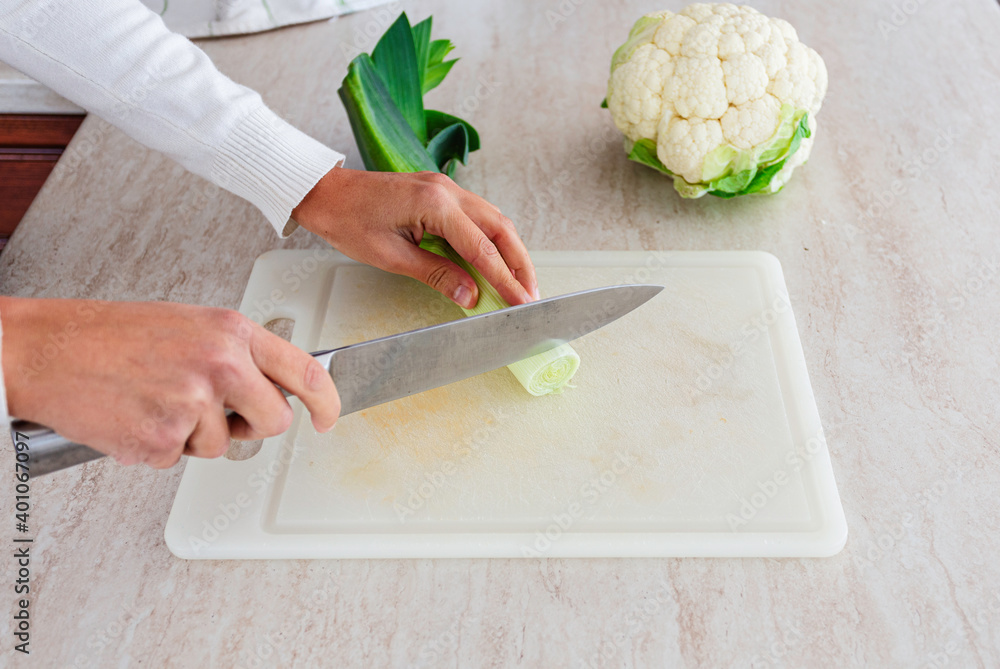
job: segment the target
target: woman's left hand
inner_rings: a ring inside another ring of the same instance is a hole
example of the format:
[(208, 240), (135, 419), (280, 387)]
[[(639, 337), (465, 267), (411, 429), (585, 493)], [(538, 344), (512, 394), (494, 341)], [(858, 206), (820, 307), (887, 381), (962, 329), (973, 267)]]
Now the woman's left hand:
[(498, 208), (477, 195), (463, 189), (445, 175), (431, 172), (407, 173), (372, 172), (335, 168), (325, 175), (292, 213), (292, 218), (303, 227), (322, 237), (345, 255), (378, 268), (420, 280), (463, 307), (472, 308), (479, 298), (474, 280), (453, 262), (418, 247), (425, 232), (442, 237), (490, 282), (508, 303), (516, 305), (538, 298), (538, 288), (533, 264), (511, 221), (501, 214)]

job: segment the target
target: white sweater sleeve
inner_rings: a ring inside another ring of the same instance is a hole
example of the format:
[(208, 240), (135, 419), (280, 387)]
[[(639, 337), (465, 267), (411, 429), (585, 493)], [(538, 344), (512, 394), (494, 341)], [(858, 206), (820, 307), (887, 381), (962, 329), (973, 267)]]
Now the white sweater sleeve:
[[(80, 106), (114, 124), (142, 144), (165, 153), (190, 170), (256, 205), (281, 236), (289, 235), (297, 226), (290, 218), (291, 211), (326, 173), (343, 162), (343, 156), (294, 128), (270, 111), (257, 93), (230, 80), (216, 69), (207, 55), (187, 39), (169, 31), (159, 17), (136, 0), (3, 0), (0, 4), (0, 59), (49, 87)], [(0, 367), (0, 425), (10, 422)]]
[(141, 143), (169, 155), (191, 171), (256, 204), (279, 233), (286, 236), (296, 227), (289, 214), (324, 174), (342, 162), (345, 157), (290, 126), (268, 109), (257, 93), (230, 80), (216, 69), (206, 54), (187, 39), (168, 30), (159, 17), (136, 0), (4, 0), (0, 6), (0, 59), (123, 130)]

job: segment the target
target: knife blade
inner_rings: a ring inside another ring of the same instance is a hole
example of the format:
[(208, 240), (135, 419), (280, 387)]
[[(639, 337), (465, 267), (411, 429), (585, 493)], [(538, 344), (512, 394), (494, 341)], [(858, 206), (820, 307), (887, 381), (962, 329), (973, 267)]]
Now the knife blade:
[[(312, 354), (332, 375), (341, 398), (341, 416), (477, 375), (544, 352), (598, 329), (628, 313), (658, 294), (664, 287), (652, 285), (627, 285), (592, 289), (542, 300)], [(102, 457), (103, 453), (64, 438), (43, 425), (23, 420), (13, 420), (10, 433), (17, 449), (30, 452), (30, 473), (33, 478)]]
[(591, 289), (503, 309), (344, 347), (315, 355), (329, 370), (340, 394), (342, 415), (445, 385), (501, 367), (549, 350), (608, 324), (644, 303), (662, 290), (662, 286), (630, 285)]

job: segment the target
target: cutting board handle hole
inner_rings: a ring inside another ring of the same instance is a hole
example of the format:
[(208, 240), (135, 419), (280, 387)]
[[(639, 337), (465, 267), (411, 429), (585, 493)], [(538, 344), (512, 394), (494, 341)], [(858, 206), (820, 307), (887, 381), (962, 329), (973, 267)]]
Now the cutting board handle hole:
[(265, 329), (287, 341), (291, 341), (292, 334), (294, 330), (295, 320), (290, 318), (276, 318), (264, 324)]
[[(225, 455), (228, 460), (239, 461), (247, 460), (255, 456), (260, 451), (263, 441), (259, 440), (247, 442), (241, 441), (231, 440), (230, 447)], [(294, 319), (284, 318), (278, 318), (270, 321), (263, 325), (265, 329), (277, 335), (286, 341), (290, 341), (295, 323)]]
[(229, 448), (224, 456), (227, 460), (240, 461), (247, 460), (255, 456), (260, 450), (264, 440), (248, 441), (243, 441), (231, 440)]

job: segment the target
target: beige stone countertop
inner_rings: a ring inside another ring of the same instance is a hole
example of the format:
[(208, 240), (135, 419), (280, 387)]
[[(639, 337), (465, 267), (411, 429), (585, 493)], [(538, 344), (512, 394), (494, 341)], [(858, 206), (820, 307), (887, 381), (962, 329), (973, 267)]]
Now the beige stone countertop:
[[(998, 367), (1000, 316), (1000, 125), (1000, 7), (992, 0), (941, 2), (756, 3), (763, 12), (788, 19), (827, 62), (830, 86), (811, 159), (777, 197), (684, 201), (653, 171), (627, 161), (606, 110), (599, 109), (611, 54), (639, 14), (681, 3), (568, 0), (467, 3), (421, 0), (403, 4), (414, 20), (434, 12), (436, 35), (454, 38), (461, 60), (446, 83), (429, 95), (435, 106), (470, 118), (484, 142), (457, 180), (495, 202), (517, 222), (530, 249), (761, 249), (782, 262), (850, 531), (845, 550), (830, 559), (616, 559), (189, 562), (171, 556), (161, 535), (184, 466), (161, 472), (100, 461), (33, 482), (32, 656), (14, 654), (11, 616), (0, 621), (0, 666), (259, 666), (1000, 667), (1000, 459)], [(206, 183), (90, 115), (0, 259), (1, 290), (12, 295), (177, 301), (236, 308), (255, 257), (269, 249), (323, 246), (304, 230), (281, 242), (254, 208)], [(360, 162), (336, 91), (355, 40), (366, 50), (387, 25), (369, 11), (345, 19), (202, 44), (225, 73), (257, 90), (286, 119)], [(3, 558), (3, 607), (14, 607), (15, 562)], [(13, 477), (8, 475), (0, 508), (13, 536)]]

